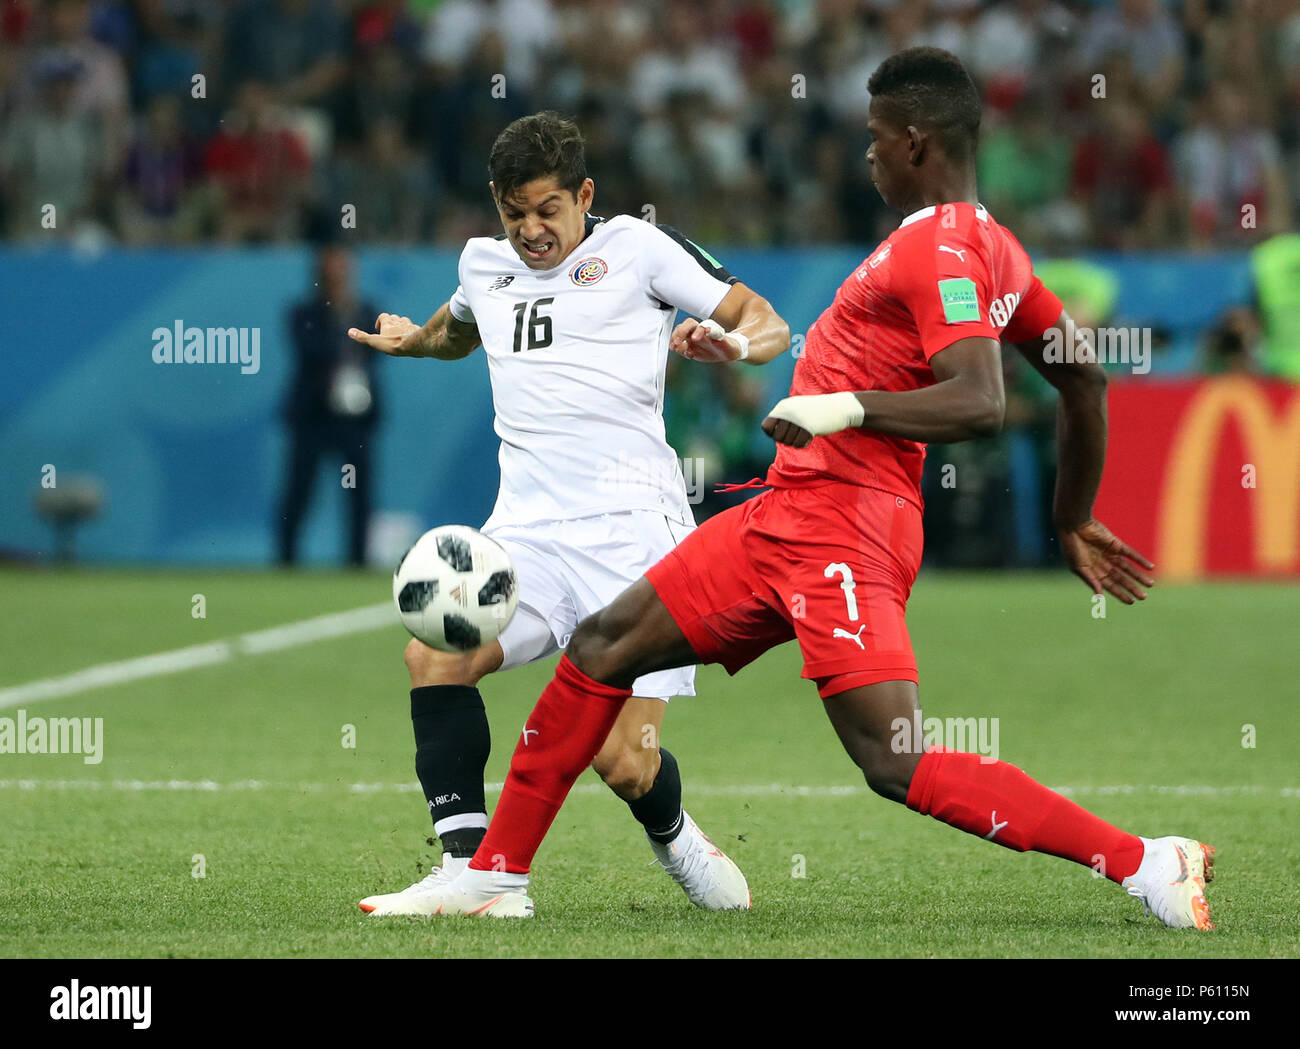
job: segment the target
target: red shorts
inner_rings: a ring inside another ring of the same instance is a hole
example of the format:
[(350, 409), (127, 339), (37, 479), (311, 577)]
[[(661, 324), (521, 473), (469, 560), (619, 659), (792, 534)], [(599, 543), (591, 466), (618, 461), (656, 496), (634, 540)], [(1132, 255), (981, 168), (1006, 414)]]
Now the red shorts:
[(917, 680), (917, 666), (904, 619), (907, 600), (922, 558), (922, 510), (911, 501), (877, 489), (832, 482), (815, 488), (774, 488), (710, 519), (647, 572), (647, 578), (702, 662), (722, 664), (732, 675), (772, 647), (797, 637), (804, 659), (803, 677), (815, 680), (823, 698), (852, 688), (887, 680)]

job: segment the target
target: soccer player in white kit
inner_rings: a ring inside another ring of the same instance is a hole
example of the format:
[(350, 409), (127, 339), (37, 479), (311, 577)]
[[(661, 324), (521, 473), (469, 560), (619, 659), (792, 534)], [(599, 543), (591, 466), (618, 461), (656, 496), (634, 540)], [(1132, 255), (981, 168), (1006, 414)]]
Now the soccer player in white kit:
[[(465, 868), (488, 827), (483, 779), (491, 738), (478, 682), (489, 673), (530, 663), (563, 649), (578, 622), (610, 602), (687, 535), (694, 526), (679, 459), (666, 442), (662, 415), (665, 367), (670, 350), (702, 362), (764, 364), (789, 347), (789, 328), (768, 303), (677, 231), (625, 215), (605, 221), (589, 214), (594, 194), (578, 127), (550, 111), (516, 120), (497, 137), (489, 158), (490, 187), (505, 233), (468, 240), (460, 259), (457, 292), (421, 327), (402, 315), (380, 314), (375, 334), (352, 329), (349, 336), (389, 355), (460, 360), (482, 344), (489, 359), (501, 475), (497, 505), (482, 530), (508, 550), (519, 576), (519, 604), (498, 640), (462, 655), (437, 651), (413, 639), (407, 646), (417, 771), (444, 852), (441, 866), (406, 890), (362, 899), (361, 910), (377, 915), (433, 913), (433, 890)], [(642, 824), (657, 859), (696, 905), (712, 910), (747, 908), (751, 898), (744, 876), (683, 811), (678, 763), (657, 744), (668, 699), (694, 693), (694, 666), (642, 676), (592, 767)], [(677, 309), (705, 321), (687, 319), (673, 328)]]

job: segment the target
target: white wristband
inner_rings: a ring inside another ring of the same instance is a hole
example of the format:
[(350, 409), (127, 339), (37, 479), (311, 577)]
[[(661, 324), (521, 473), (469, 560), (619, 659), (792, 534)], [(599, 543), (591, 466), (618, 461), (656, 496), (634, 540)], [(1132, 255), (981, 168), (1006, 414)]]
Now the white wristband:
[(719, 323), (711, 319), (706, 319), (700, 322), (700, 326), (704, 329), (711, 339), (719, 342), (729, 337), (735, 341), (739, 349), (739, 356), (733, 360), (745, 360), (749, 354), (749, 337), (737, 330), (725, 332)]
[(853, 392), (841, 392), (831, 394), (788, 397), (778, 402), (769, 412), (769, 416), (791, 422), (815, 436), (829, 434), (862, 425), (866, 412)]

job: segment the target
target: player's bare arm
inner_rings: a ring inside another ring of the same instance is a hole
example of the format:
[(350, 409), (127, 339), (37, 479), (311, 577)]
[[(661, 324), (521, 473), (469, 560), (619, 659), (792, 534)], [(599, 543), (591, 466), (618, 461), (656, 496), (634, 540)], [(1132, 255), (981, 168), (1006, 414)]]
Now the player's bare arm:
[(407, 357), (431, 357), (442, 360), (457, 360), (467, 356), (482, 343), (477, 326), (457, 319), (452, 315), (449, 304), (445, 304), (422, 326), (416, 325), (409, 317), (381, 312), (376, 322), (377, 333), (362, 332), (358, 329), (349, 329), (348, 335), (353, 339), (390, 356)]
[(803, 448), (815, 437), (858, 426), (912, 441), (950, 443), (996, 434), (1001, 430), (1005, 405), (999, 343), (990, 337), (963, 338), (935, 355), (930, 363), (938, 382), (922, 389), (902, 391), (875, 390), (788, 397), (777, 403), (763, 422), (763, 429), (778, 442)]
[(768, 363), (787, 350), (790, 343), (789, 327), (767, 300), (741, 283), (735, 283), (709, 319), (712, 323), (702, 323), (692, 318), (682, 321), (672, 333), (670, 348), (684, 357), (710, 363), (736, 361), (757, 365)]
[[(1154, 585), (1151, 561), (1118, 538), (1093, 517), (1093, 505), (1104, 467), (1107, 440), (1106, 373), (1090, 351), (1075, 341), (1083, 339), (1066, 311), (1041, 338), (1015, 344), (1017, 350), (1059, 393), (1057, 421), (1058, 470), (1054, 501), (1054, 520), (1068, 565), (1098, 594), (1106, 591), (1128, 605), (1146, 597), (1145, 589)], [(1064, 339), (1077, 348), (1067, 361), (1048, 362), (1047, 339)]]

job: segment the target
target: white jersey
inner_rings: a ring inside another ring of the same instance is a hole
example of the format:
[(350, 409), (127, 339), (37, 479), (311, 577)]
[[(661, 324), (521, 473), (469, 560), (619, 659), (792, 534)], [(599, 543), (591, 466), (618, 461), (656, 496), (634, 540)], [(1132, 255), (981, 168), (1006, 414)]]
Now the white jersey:
[(459, 261), (459, 286), (449, 304), (453, 317), (476, 325), (488, 357), (500, 452), (501, 489), (486, 528), (522, 522), (571, 519), (625, 510), (655, 510), (684, 523), (693, 522), (679, 460), (666, 441), (662, 412), (668, 345), (678, 308), (698, 318), (710, 317), (737, 278), (676, 231), (627, 216), (604, 220), (587, 216), (587, 236), (560, 265), (546, 271), (528, 268), (505, 237), (469, 239)]

